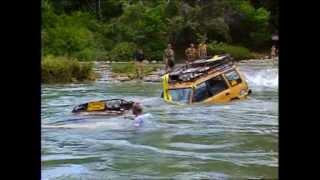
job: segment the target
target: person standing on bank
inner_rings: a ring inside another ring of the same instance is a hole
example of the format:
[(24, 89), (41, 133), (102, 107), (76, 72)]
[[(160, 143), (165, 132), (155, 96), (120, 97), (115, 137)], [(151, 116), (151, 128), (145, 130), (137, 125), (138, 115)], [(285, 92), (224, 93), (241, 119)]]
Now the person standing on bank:
[(142, 49), (141, 48), (137, 48), (139, 49), (134, 53), (133, 57), (134, 55), (134, 59), (136, 67), (137, 78), (139, 79), (143, 79), (144, 69), (143, 60), (145, 60), (145, 56)]
[(197, 58), (197, 51), (194, 47), (194, 44), (192, 43), (191, 42), (190, 47), (185, 50), (186, 60), (186, 64), (188, 64), (193, 61)]
[(199, 58), (203, 59), (207, 58), (207, 45), (205, 41), (203, 41), (203, 42), (199, 44), (198, 49), (198, 54)]
[(276, 48), (274, 44), (271, 49), (271, 59), (274, 60), (276, 56)]
[[(172, 48), (172, 45), (169, 43), (166, 49), (165, 49), (163, 58), (165, 65), (165, 69), (166, 73), (170, 72), (173, 68), (175, 64), (174, 61), (174, 52)], [(169, 72), (168, 70), (169, 68)]]

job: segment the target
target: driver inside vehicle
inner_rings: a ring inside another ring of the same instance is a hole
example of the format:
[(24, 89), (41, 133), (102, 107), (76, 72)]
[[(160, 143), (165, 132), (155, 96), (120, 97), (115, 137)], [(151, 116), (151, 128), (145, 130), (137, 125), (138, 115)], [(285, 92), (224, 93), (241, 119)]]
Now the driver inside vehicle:
[(208, 90), (210, 94), (210, 96), (212, 96), (228, 88), (226, 84), (224, 79), (220, 76), (218, 76), (214, 78), (207, 81)]
[(194, 92), (193, 102), (199, 102), (205, 100), (205, 99), (213, 96), (228, 88), (228, 87), (225, 81), (222, 77), (223, 76), (218, 76), (204, 82), (197, 86)]

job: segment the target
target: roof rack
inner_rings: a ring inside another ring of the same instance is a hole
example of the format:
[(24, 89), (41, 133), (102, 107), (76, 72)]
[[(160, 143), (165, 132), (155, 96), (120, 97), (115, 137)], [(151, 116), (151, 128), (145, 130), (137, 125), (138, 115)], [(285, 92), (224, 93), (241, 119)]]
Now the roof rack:
[(173, 72), (169, 73), (169, 81), (172, 82), (186, 81), (190, 81), (210, 73), (212, 73), (225, 70), (226, 69), (232, 68), (233, 64), (233, 59), (230, 55), (226, 54), (226, 55), (215, 56), (211, 58), (205, 59), (200, 59), (193, 62), (188, 65), (185, 65), (179, 68), (174, 70)]

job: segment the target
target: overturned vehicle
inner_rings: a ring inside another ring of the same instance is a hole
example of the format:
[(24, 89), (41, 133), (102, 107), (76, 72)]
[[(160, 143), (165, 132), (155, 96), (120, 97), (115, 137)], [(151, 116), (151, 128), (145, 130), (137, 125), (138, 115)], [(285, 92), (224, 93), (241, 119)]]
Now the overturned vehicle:
[(110, 115), (112, 116), (117, 115), (121, 115), (131, 110), (133, 106), (134, 102), (121, 99), (109, 99), (107, 100), (102, 100), (85, 103), (78, 105), (73, 108), (72, 113), (76, 113), (77, 114), (81, 113), (82, 114), (101, 115)]
[(163, 87), (162, 97), (166, 102), (175, 103), (191, 104), (194, 103), (223, 103), (239, 99), (245, 99), (251, 92), (244, 77), (233, 62), (232, 56), (227, 55), (219, 55), (221, 56), (216, 56), (206, 59), (200, 59), (176, 69), (162, 77), (163, 81), (162, 83)]

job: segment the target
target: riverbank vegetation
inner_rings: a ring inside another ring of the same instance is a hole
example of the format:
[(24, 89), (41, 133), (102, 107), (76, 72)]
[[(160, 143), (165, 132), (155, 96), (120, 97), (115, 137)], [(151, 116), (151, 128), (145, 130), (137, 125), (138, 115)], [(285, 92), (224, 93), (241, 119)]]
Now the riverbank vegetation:
[(94, 78), (94, 74), (92, 70), (92, 64), (87, 62), (81, 63), (77, 60), (75, 59), (71, 59), (64, 57), (60, 57), (46, 56), (42, 61), (41, 66), (42, 72), (41, 77), (41, 82), (44, 83), (59, 83), (76, 82), (89, 80), (93, 80)]
[(257, 52), (269, 52), (272, 43), (271, 35), (277, 32), (278, 24), (278, 0), (268, 0), (264, 1), (256, 0), (161, 0), (97, 0), (93, 1), (71, 0), (42, 0), (42, 56), (63, 56), (69, 59), (76, 59), (80, 61), (131, 61), (133, 51), (138, 47), (142, 47), (148, 60), (161, 61), (167, 43), (171, 43), (176, 53), (176, 60), (181, 61), (184, 57), (184, 51), (190, 43), (198, 43), (205, 39), (209, 45), (209, 53), (213, 55), (221, 53), (229, 53), (237, 60), (251, 58)]
[(227, 53), (237, 60), (249, 59), (254, 58), (256, 57), (249, 49), (242, 46), (229, 45), (229, 44), (224, 43), (220, 42), (220, 43), (215, 42), (208, 44), (208, 52), (211, 54), (223, 54)]
[[(118, 75), (122, 76), (126, 76), (132, 79), (135, 78), (136, 78), (136, 67), (134, 63), (132, 62), (128, 62), (130, 63), (117, 63), (111, 64), (111, 69), (112, 73), (118, 74)], [(163, 65), (161, 64), (145, 64), (144, 67), (144, 76), (148, 75), (154, 71), (155, 71), (163, 67)]]

